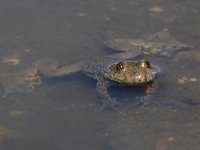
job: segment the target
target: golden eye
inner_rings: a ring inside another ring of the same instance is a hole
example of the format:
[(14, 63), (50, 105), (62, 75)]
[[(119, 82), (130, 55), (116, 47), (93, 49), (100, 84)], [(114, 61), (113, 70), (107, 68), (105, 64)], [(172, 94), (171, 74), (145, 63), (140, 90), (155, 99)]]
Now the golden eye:
[(123, 62), (119, 62), (116, 66), (116, 70), (119, 71), (124, 69), (124, 63)]
[(138, 67), (139, 66), (145, 69), (146, 68), (152, 69), (151, 68), (151, 66), (149, 61), (143, 60), (142, 61), (138, 63)]
[(146, 67), (151, 69), (152, 68), (149, 61), (146, 61)]

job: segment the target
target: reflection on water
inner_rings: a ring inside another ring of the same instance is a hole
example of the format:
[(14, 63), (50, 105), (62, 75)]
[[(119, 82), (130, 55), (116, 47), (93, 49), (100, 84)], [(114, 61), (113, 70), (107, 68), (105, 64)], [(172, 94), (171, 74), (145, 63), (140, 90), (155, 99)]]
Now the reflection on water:
[[(167, 28), (174, 38), (181, 42), (194, 47), (191, 51), (180, 52), (171, 58), (154, 56), (145, 56), (152, 62), (161, 67), (163, 73), (159, 76), (158, 87), (156, 93), (152, 95), (150, 105), (144, 106), (140, 106), (136, 105), (136, 96), (138, 96), (133, 89), (116, 87), (110, 89), (110, 94), (122, 102), (122, 106), (116, 111), (107, 111), (99, 112), (98, 97), (96, 93), (95, 86), (96, 82), (78, 73), (73, 76), (53, 79), (44, 80), (42, 84), (38, 84), (34, 85), (34, 89), (28, 93), (24, 92), (20, 93), (14, 92), (3, 98), (4, 91), (3, 82), (1, 83), (0, 114), (0, 148), (5, 150), (16, 149), (58, 149), (62, 150), (67, 149), (78, 150), (76, 149), (115, 150), (121, 149), (130, 150), (136, 149), (161, 150), (173, 149), (182, 150), (195, 150), (199, 148), (200, 131), (199, 126), (200, 121), (199, 96), (200, 83), (198, 61), (199, 63), (199, 43), (200, 32), (199, 28), (200, 20), (198, 16), (200, 5), (197, 1), (171, 1), (153, 0), (149, 1), (115, 0), (117, 1), (109, 0), (98, 1), (94, 0), (86, 1), (43, 1), (39, 0), (31, 1), (20, 0), (12, 2), (4, 0), (0, 2), (0, 38), (1, 48), (0, 52), (1, 74), (20, 74), (23, 70), (30, 69), (38, 59), (49, 57), (59, 60), (60, 65), (69, 64), (80, 60), (86, 58), (112, 54), (112, 52), (105, 48), (102, 41), (115, 38), (127, 38), (141, 39), (146, 35), (150, 35)], [(15, 79), (11, 78), (10, 80), (2, 80), (10, 85)], [(34, 69), (30, 77), (34, 77)]]

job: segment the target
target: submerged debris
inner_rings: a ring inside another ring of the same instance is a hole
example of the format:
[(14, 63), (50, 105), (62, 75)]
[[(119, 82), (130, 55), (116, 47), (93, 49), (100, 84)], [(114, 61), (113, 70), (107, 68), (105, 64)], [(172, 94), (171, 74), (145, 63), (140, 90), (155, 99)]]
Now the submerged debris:
[(0, 82), (4, 88), (4, 93), (3, 97), (6, 97), (9, 93), (16, 92), (29, 92), (33, 90), (35, 86), (37, 86), (42, 83), (41, 77), (36, 73), (38, 72), (37, 68), (33, 67), (30, 67), (30, 68), (20, 72), (16, 73), (4, 73), (0, 74)]
[(12, 65), (16, 65), (20, 64), (21, 60), (18, 58), (9, 58), (7, 57), (3, 59), (2, 62), (6, 64)]
[(129, 58), (130, 58), (142, 53), (145, 54), (156, 54), (161, 56), (165, 56), (167, 57), (172, 56), (178, 52), (193, 48), (193, 47), (180, 42), (175, 39), (169, 34), (168, 29), (165, 29), (152, 35), (143, 37), (144, 38), (136, 39), (114, 38), (110, 40), (107, 40), (105, 43), (106, 46), (115, 50), (128, 52), (129, 54)]

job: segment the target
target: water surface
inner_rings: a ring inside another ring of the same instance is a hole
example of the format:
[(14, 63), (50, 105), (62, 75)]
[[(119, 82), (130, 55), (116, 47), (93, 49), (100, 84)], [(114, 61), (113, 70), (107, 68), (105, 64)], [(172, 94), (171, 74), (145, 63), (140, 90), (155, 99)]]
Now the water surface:
[[(136, 97), (143, 94), (135, 88), (115, 87), (111, 87), (110, 94), (123, 104), (121, 108), (117, 111), (108, 111), (98, 112), (100, 106), (96, 92), (95, 87), (96, 82), (84, 76), (80, 73), (73, 75), (68, 78), (64, 78), (51, 80), (45, 80), (32, 91), (28, 93), (24, 92), (14, 92), (3, 98), (3, 87), (1, 87), (0, 110), (0, 148), (3, 150), (19, 150), (23, 149), (36, 150), (64, 150), (68, 149), (75, 150), (85, 149), (98, 150), (166, 150), (170, 149), (183, 150), (198, 150), (200, 146), (200, 111), (199, 107), (200, 101), (200, 96), (199, 92), (200, 88), (199, 68), (198, 61), (184, 60), (176, 61), (168, 58), (152, 57), (151, 60), (163, 69), (163, 74), (159, 80), (159, 87), (151, 100), (153, 103), (148, 106), (138, 106)], [(166, 1), (162, 0), (75, 0), (60, 0), (56, 1), (52, 0), (45, 1), (39, 0), (20, 0), (16, 1), (6, 0), (0, 0), (0, 48), (1, 73), (18, 72), (30, 67), (32, 63), (41, 58), (50, 57), (55, 58), (61, 65), (68, 64), (92, 57), (109, 55), (113, 52), (105, 48), (103, 41), (116, 37), (121, 38), (139, 38), (145, 35), (149, 35), (167, 28), (173, 37), (186, 44), (194, 46), (195, 51), (200, 51), (200, 20), (199, 16), (200, 4), (197, 0), (186, 1), (170, 0)], [(15, 58), (20, 60), (20, 62), (10, 63), (5, 63), (5, 58)], [(182, 78), (186, 83), (184, 87), (177, 83)]]

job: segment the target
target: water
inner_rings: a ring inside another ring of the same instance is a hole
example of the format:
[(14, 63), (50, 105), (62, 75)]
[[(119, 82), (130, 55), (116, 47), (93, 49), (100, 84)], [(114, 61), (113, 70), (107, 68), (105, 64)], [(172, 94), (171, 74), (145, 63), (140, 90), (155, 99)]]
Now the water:
[[(108, 111), (98, 112), (100, 107), (95, 88), (96, 82), (84, 76), (80, 73), (74, 75), (68, 78), (46, 80), (41, 84), (36, 86), (33, 91), (28, 93), (24, 92), (13, 92), (3, 99), (3, 86), (0, 91), (1, 96), (0, 101), (0, 149), (5, 150), (17, 149), (60, 150), (68, 149), (75, 150), (83, 149), (102, 150), (147, 150), (166, 150), (170, 149), (183, 150), (198, 150), (200, 145), (200, 133), (199, 126), (200, 122), (199, 95), (200, 83), (198, 61), (181, 59), (178, 61), (166, 58), (155, 57), (149, 58), (161, 67), (164, 73), (160, 76), (158, 89), (151, 100), (153, 104), (143, 107), (136, 105), (136, 97), (138, 93), (134, 93), (134, 89), (127, 88), (113, 87), (109, 90), (111, 95), (117, 98), (124, 105), (117, 111)], [(174, 38), (186, 44), (194, 46), (195, 51), (199, 52), (200, 42), (199, 43), (200, 31), (199, 27), (200, 23), (199, 13), (200, 3), (196, 0), (188, 1), (141, 0), (104, 0), (100, 1), (94, 0), (84, 1), (72, 0), (74, 1), (61, 0), (57, 1), (51, 0), (45, 1), (37, 0), (33, 1), (29, 0), (20, 0), (16, 1), (6, 0), (1, 0), (0, 3), (0, 48), (1, 73), (19, 72), (31, 66), (36, 60), (47, 57), (52, 57), (59, 61), (60, 65), (68, 64), (91, 57), (102, 56), (112, 53), (104, 47), (103, 41), (114, 37), (127, 38), (138, 38), (142, 35), (149, 35), (162, 30), (167, 27)], [(5, 61), (5, 58), (14, 58), (17, 60), (10, 62)]]

